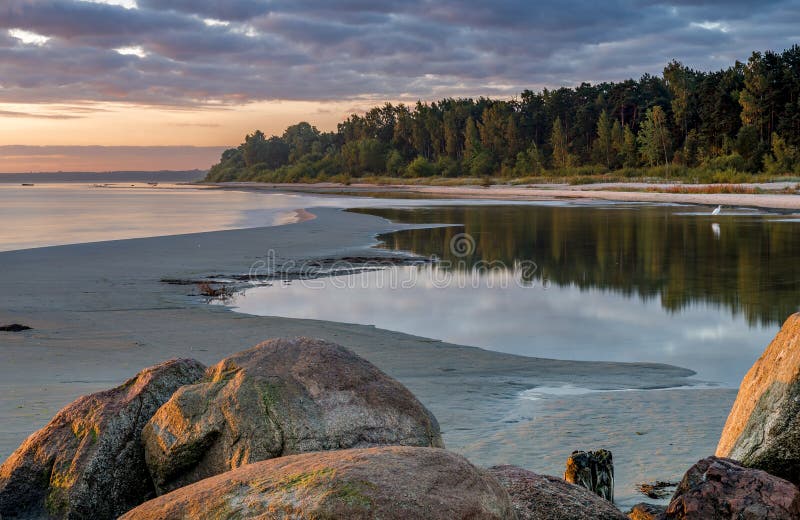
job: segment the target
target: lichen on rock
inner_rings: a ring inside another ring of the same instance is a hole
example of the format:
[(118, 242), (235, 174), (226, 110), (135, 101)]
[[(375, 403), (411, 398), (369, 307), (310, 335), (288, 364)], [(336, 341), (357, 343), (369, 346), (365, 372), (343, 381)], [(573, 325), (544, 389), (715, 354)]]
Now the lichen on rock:
[(271, 340), (225, 359), (207, 370), (205, 377), (198, 383), (181, 388), (151, 419), (142, 434), (148, 466), (158, 491), (162, 493), (253, 462), (304, 452), (391, 445), (444, 447), (437, 421), (409, 390), (365, 360), (341, 346), (321, 340), (299, 338)]
[(402, 446), (390, 446), (309, 453), (282, 457), (250, 464), (184, 487), (145, 503), (123, 516), (121, 520), (222, 518), (275, 518), (364, 519), (405, 520), (409, 519), (448, 520), (458, 518), (480, 520), (511, 520), (516, 518), (508, 494), (494, 478), (474, 466), (461, 456), (442, 449)]

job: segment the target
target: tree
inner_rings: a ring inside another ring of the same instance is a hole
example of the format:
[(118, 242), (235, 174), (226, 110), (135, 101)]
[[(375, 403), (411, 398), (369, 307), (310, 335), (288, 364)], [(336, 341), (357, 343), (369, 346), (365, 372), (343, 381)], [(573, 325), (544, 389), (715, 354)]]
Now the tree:
[(759, 134), (760, 139), (764, 140), (766, 121), (766, 98), (768, 87), (763, 58), (760, 52), (753, 52), (744, 70), (744, 88), (738, 97), (742, 108), (741, 117), (743, 125), (755, 127)]
[(800, 154), (797, 148), (787, 144), (785, 140), (775, 133), (771, 137), (772, 145), (771, 149), (772, 154), (767, 156), (764, 161), (765, 171), (775, 175), (790, 173), (796, 170), (800, 167)]
[(436, 173), (436, 166), (421, 156), (419, 156), (406, 167), (407, 177), (417, 178), (434, 176)]
[(567, 138), (562, 126), (560, 117), (556, 117), (552, 129), (550, 139), (550, 144), (552, 148), (552, 153), (553, 163), (556, 168), (565, 169), (572, 165), (572, 158), (569, 152), (569, 145)]
[(507, 158), (513, 158), (519, 153), (523, 145), (518, 126), (517, 121), (513, 114), (509, 114), (506, 121), (504, 137), (506, 145), (502, 155)]
[(519, 152), (516, 157), (514, 171), (515, 175), (522, 177), (533, 175), (540, 175), (544, 173), (544, 159), (540, 151), (535, 142), (532, 142), (528, 150)]
[(697, 131), (692, 128), (687, 135), (684, 142), (683, 155), (684, 163), (688, 166), (692, 167), (697, 165), (698, 161), (698, 144)]
[(383, 172), (387, 165), (386, 149), (385, 145), (378, 140), (373, 138), (365, 138), (347, 143), (342, 147), (341, 154), (348, 173), (352, 175), (359, 175), (365, 173), (378, 173)]
[(637, 143), (637, 136), (627, 124), (624, 128), (624, 141), (622, 153), (624, 166), (631, 168), (639, 165), (639, 157)]
[(477, 155), (473, 156), (469, 162), (469, 171), (472, 176), (479, 177), (490, 176), (495, 170), (495, 160), (491, 153), (487, 150), (482, 150)]
[(669, 160), (668, 151), (671, 145), (666, 124), (666, 117), (664, 111), (660, 106), (656, 105), (647, 111), (639, 133), (638, 138), (641, 153), (647, 160), (651, 166), (656, 166), (663, 158), (665, 167), (669, 167)]
[(478, 124), (481, 144), (484, 150), (490, 151), (494, 156), (502, 158), (509, 146), (509, 144), (506, 139), (508, 119), (510, 108), (507, 103), (498, 102), (492, 104), (483, 111), (480, 124)]
[(614, 159), (612, 164), (615, 168), (621, 163), (624, 150), (625, 138), (623, 127), (618, 120), (614, 120), (611, 131), (612, 151), (614, 155)]
[(481, 143), (478, 129), (473, 118), (469, 117), (466, 121), (464, 143), (464, 158), (469, 160), (481, 152)]
[(290, 151), (289, 156), (290, 160), (295, 161), (312, 152), (313, 146), (320, 139), (320, 132), (314, 127), (306, 122), (302, 122), (295, 125), (289, 126), (284, 132), (282, 139), (288, 146)]
[(595, 146), (600, 157), (608, 169), (611, 167), (611, 163), (613, 148), (613, 143), (612, 124), (607, 113), (604, 109), (600, 115), (597, 124), (597, 138), (595, 142)]
[(405, 162), (401, 154), (396, 150), (392, 150), (387, 154), (386, 165), (386, 172), (390, 175), (396, 176), (401, 174), (405, 167)]
[[(736, 62), (724, 70), (708, 73), (691, 69), (674, 60), (663, 69), (663, 76), (646, 75), (620, 82), (583, 83), (573, 88), (522, 92), (519, 98), (508, 100), (448, 98), (433, 102), (418, 102), (413, 106), (385, 104), (345, 118), (333, 132), (321, 132), (305, 121), (288, 127), (280, 136), (268, 136), (258, 130), (248, 135), (238, 147), (226, 151), (209, 173), (208, 180), (267, 180), (276, 181), (312, 179), (347, 173), (354, 176), (369, 173), (407, 174), (407, 165), (421, 156), (440, 173), (448, 176), (501, 174), (508, 177), (542, 172), (544, 150), (548, 164), (567, 175), (579, 173), (572, 167), (603, 164), (608, 170), (645, 165), (664, 168), (673, 163), (712, 170), (734, 168), (744, 171), (789, 171), (800, 159), (791, 157), (800, 146), (800, 45), (781, 52), (753, 53), (747, 63)], [(688, 172), (691, 177), (701, 177), (705, 172)]]
[(245, 136), (245, 141), (242, 146), (242, 154), (247, 167), (263, 162), (266, 139), (265, 134), (259, 130)]
[(452, 110), (445, 112), (443, 119), (445, 146), (445, 150), (447, 155), (452, 158), (461, 158), (463, 147), (463, 141), (459, 127), (457, 116), (456, 112)]
[(676, 127), (681, 129), (684, 140), (689, 133), (690, 106), (691, 94), (694, 90), (692, 82), (693, 78), (692, 71), (677, 61), (674, 60), (665, 67), (663, 74), (665, 82), (672, 98), (671, 105), (673, 117)]

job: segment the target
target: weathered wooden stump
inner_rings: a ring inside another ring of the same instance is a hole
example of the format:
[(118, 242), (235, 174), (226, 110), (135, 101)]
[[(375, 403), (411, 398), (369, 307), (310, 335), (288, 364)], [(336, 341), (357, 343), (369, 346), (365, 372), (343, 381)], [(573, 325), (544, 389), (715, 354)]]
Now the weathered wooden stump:
[(614, 470), (612, 452), (602, 449), (592, 452), (574, 451), (567, 460), (564, 477), (566, 481), (583, 487), (613, 503), (614, 499)]

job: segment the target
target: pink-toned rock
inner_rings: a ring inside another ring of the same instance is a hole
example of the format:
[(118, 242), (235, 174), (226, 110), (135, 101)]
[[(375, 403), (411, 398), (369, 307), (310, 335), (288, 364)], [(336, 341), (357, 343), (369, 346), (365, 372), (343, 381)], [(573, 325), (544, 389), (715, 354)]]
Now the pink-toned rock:
[(800, 485), (800, 314), (794, 314), (788, 318), (777, 335), (743, 379), (740, 389), (724, 428), (716, 452), (717, 457), (727, 457), (740, 461), (743, 465), (761, 469)]
[(580, 486), (572, 484), (560, 478), (546, 475), (540, 475), (515, 466), (506, 465), (492, 467), (487, 471), (497, 479), (510, 495), (518, 520), (627, 520), (626, 516), (610, 502)]
[(668, 507), (664, 518), (669, 519), (704, 520), (712, 519), (725, 520), (769, 519), (774, 520), (797, 520), (800, 516), (800, 490), (790, 482), (757, 469), (743, 467), (733, 460), (714, 457), (709, 457), (698, 462), (687, 472), (679, 485)]
[(60, 411), (45, 427), (31, 435), (0, 467), (0, 515), (9, 518), (59, 518), (100, 520), (113, 518), (155, 495), (145, 462), (140, 436), (143, 427), (156, 410), (182, 385), (193, 383), (203, 375), (205, 367), (194, 359), (177, 359), (145, 369), (117, 388), (81, 397)]
[(462, 457), (442, 449), (394, 446), (309, 453), (277, 458), (248, 465), (176, 490), (139, 506), (120, 518), (126, 520), (164, 520), (225, 518), (294, 519), (365, 519), (402, 520), (415, 519), (438, 520), (466, 519), (475, 520), (514, 520), (515, 516), (508, 495), (496, 480), (478, 469)]

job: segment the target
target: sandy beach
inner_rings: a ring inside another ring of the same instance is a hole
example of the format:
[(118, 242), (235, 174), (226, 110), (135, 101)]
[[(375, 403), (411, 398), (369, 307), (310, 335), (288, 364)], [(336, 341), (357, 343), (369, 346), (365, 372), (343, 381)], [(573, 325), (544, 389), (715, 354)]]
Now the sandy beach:
[[(791, 211), (800, 210), (800, 195), (779, 193), (785, 188), (794, 187), (798, 183), (786, 182), (739, 184), (735, 186), (761, 189), (765, 193), (708, 193), (704, 194), (651, 192), (643, 191), (650, 188), (663, 190), (680, 185), (670, 184), (633, 183), (602, 183), (572, 186), (565, 184), (536, 184), (519, 186), (493, 185), (488, 187), (470, 186), (384, 185), (354, 183), (349, 185), (327, 183), (309, 184), (278, 184), (246, 182), (207, 185), (230, 189), (260, 190), (351, 195), (380, 193), (389, 196), (423, 196), (444, 198), (506, 200), (526, 200), (575, 199), (623, 202), (666, 203), (735, 206)], [(700, 188), (716, 185), (688, 185)]]
[[(728, 389), (687, 389), (692, 371), (668, 365), (563, 361), (514, 356), (360, 325), (239, 314), (189, 295), (191, 287), (161, 283), (162, 278), (194, 278), (217, 274), (243, 274), (272, 248), (281, 261), (374, 254), (375, 234), (403, 227), (375, 217), (326, 208), (307, 208), (297, 223), (280, 226), (41, 248), (0, 253), (0, 283), (4, 293), (0, 308), (0, 323), (20, 323), (33, 327), (31, 331), (0, 336), (0, 459), (9, 455), (25, 437), (45, 424), (57, 410), (80, 395), (114, 386), (144, 367), (173, 357), (193, 357), (207, 364), (269, 338), (301, 335), (330, 339), (353, 350), (408, 386), (439, 419), (446, 445), (481, 465), (513, 463), (541, 473), (561, 474), (565, 459), (573, 449), (611, 448), (617, 467), (617, 496), (622, 506), (639, 501), (633, 485), (644, 480), (677, 479), (690, 464), (712, 453), (736, 391)], [(626, 390), (583, 393), (544, 400), (523, 399), (519, 394), (532, 387), (565, 385), (594, 390)], [(458, 188), (449, 193), (487, 193), (476, 188)]]

